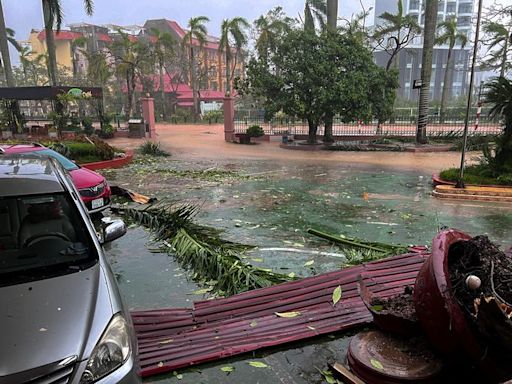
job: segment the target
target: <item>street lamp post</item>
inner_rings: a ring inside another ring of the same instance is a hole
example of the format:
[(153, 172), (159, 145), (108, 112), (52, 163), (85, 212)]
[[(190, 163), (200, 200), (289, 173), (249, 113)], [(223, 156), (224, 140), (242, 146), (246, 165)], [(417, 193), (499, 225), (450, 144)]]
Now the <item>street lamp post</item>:
[(474, 81), (475, 66), (478, 46), (480, 25), (481, 19), (482, 8), (482, 4), (483, 0), (479, 0), (478, 5), (477, 21), (473, 51), (469, 88), (467, 104), (466, 109), (464, 129), (463, 140), (463, 144), (461, 156), (460, 171), (458, 180), (456, 184), (456, 188), (465, 188), (464, 179), (464, 171), (465, 155), (467, 143), (470, 110), (471, 106), (472, 92)]

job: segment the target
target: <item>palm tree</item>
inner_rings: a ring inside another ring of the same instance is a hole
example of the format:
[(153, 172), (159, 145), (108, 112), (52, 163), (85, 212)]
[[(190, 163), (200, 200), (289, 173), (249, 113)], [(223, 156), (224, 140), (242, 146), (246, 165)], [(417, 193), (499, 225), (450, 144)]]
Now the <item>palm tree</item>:
[(512, 81), (507, 79), (504, 77), (500, 77), (486, 85), (485, 102), (493, 105), (489, 113), (491, 117), (503, 117), (505, 124), (502, 136), (497, 143), (496, 153), (494, 160), (499, 169), (507, 168), (508, 171), (512, 170)]
[(455, 17), (452, 17), (438, 24), (437, 28), (444, 30), (435, 40), (435, 45), (448, 45), (447, 59), (442, 92), (440, 111), (440, 123), (444, 122), (446, 111), (446, 103), (450, 95), (452, 74), (454, 67), (454, 63), (452, 55), (455, 44), (458, 42), (462, 50), (467, 43), (468, 39), (466, 34), (462, 33), (457, 30), (457, 21)]
[(189, 19), (188, 24), (189, 29), (183, 37), (183, 43), (184, 47), (188, 46), (189, 52), (190, 80), (193, 92), (194, 118), (196, 120), (199, 114), (198, 95), (199, 91), (197, 82), (196, 61), (194, 50), (194, 41), (196, 41), (200, 52), (207, 42), (207, 30), (205, 23), (209, 22), (209, 18), (205, 16), (197, 16)]
[(102, 51), (98, 51), (92, 52), (84, 51), (87, 61), (87, 78), (89, 83), (94, 86), (105, 86), (111, 77), (112, 76), (112, 72), (111, 68), (108, 63), (105, 55)]
[(384, 24), (378, 29), (374, 35), (374, 38), (382, 44), (387, 37), (385, 44), (386, 52), (391, 46), (391, 51), (386, 68), (387, 72), (391, 67), (393, 63), (398, 68), (398, 53), (410, 43), (417, 34), (421, 33), (421, 29), (417, 22), (417, 18), (404, 12), (402, 0), (398, 0), (397, 5), (397, 13), (393, 14), (389, 12), (385, 12), (378, 17), (384, 21)]
[(151, 35), (155, 38), (154, 45), (154, 50), (156, 57), (157, 63), (159, 67), (159, 88), (160, 92), (161, 104), (162, 115), (164, 120), (167, 118), (166, 109), (165, 86), (164, 77), (164, 72), (166, 72), (166, 63), (168, 60), (170, 54), (174, 56), (175, 50), (175, 41), (171, 34), (167, 32), (163, 32), (155, 28), (151, 28)]
[(416, 139), (416, 143), (421, 144), (426, 144), (427, 140), (426, 133), (430, 94), (430, 82), (432, 71), (432, 63), (433, 49), (435, 38), (437, 18), (438, 0), (427, 0), (425, 7), (425, 21), (423, 37), (422, 65), (421, 72), (421, 82), (420, 97), (418, 111), (418, 121)]
[[(50, 83), (50, 85), (54, 86), (58, 84), (57, 73), (57, 66), (55, 42), (54, 37), (53, 30), (55, 27), (58, 33), (60, 31), (63, 19), (63, 10), (61, 4), (61, 0), (42, 0), (42, 5), (47, 48), (48, 56), (48, 68)], [(87, 14), (92, 16), (93, 10), (93, 0), (84, 0), (84, 7)]]
[(148, 73), (151, 66), (152, 62), (152, 56), (150, 53), (149, 46), (136, 40), (132, 41), (129, 35), (118, 29), (119, 39), (114, 41), (110, 47), (110, 53), (115, 60), (115, 68), (118, 78), (126, 84), (127, 94), (126, 116), (130, 117), (136, 109), (136, 104), (135, 93), (138, 81), (142, 79), (144, 75)]
[(491, 21), (484, 24), (483, 27), (484, 32), (488, 37), (487, 42), (489, 57), (484, 63), (484, 66), (491, 68), (500, 68), (500, 77), (504, 77), (507, 71), (511, 66), (508, 60), (509, 50), (510, 52), (511, 32), (512, 27), (508, 27), (501, 23)]
[(5, 76), (7, 86), (11, 87), (15, 86), (11, 63), (9, 50), (8, 43), (11, 43), (16, 49), (21, 50), (21, 48), (18, 44), (14, 38), (14, 32), (12, 29), (6, 28), (5, 23), (3, 8), (1, 0), (0, 1), (0, 51), (2, 60), (2, 64)]
[(327, 13), (327, 0), (306, 0), (305, 4), (304, 17), (304, 29), (306, 30), (315, 31), (315, 19), (322, 30), (325, 29)]
[(84, 52), (84, 50), (83, 49), (87, 42), (86, 38), (84, 36), (73, 39), (71, 45), (72, 68), (73, 79), (76, 83), (78, 76), (79, 68), (78, 68), (80, 52)]
[[(224, 19), (221, 26), (221, 36), (219, 44), (219, 53), (225, 53), (226, 77), (226, 85), (225, 92), (226, 96), (229, 96), (231, 92), (231, 87), (232, 75), (236, 66), (236, 61), (242, 48), (247, 42), (247, 35), (244, 29), (248, 29), (250, 26), (247, 20), (241, 17), (237, 17), (230, 19)], [(232, 69), (231, 66), (231, 61), (233, 56), (233, 52), (230, 43), (230, 37), (234, 43), (236, 48), (235, 55), (235, 60)]]
[(255, 47), (259, 57), (267, 64), (270, 53), (275, 52), (279, 38), (283, 36), (284, 33), (290, 29), (289, 20), (281, 17), (282, 7), (277, 7), (270, 11), (264, 16), (260, 16), (254, 23), (257, 36), (255, 43)]

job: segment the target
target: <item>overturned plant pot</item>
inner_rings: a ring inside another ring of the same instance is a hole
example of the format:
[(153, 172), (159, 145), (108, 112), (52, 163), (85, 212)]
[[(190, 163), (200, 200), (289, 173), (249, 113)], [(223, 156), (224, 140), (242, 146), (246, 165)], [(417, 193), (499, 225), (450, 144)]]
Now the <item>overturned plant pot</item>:
[[(450, 263), (455, 256), (455, 251), (471, 239), (469, 235), (463, 232), (452, 229), (440, 232), (433, 240), (431, 255), (423, 265), (416, 280), (414, 292), (414, 305), (422, 327), (433, 345), (449, 362), (467, 367), (472, 363), (487, 381), (485, 382), (497, 382), (502, 381), (510, 375), (491, 352), (482, 334), (478, 329), (477, 322), (472, 316), (467, 314), (467, 308), (461, 306), (460, 299), (455, 296), (450, 275)], [(470, 280), (463, 283), (470, 285)]]
[(361, 299), (372, 315), (374, 323), (380, 330), (403, 336), (410, 337), (420, 334), (421, 330), (419, 322), (416, 315), (412, 295), (412, 288), (407, 286), (402, 294), (390, 297), (384, 299), (376, 297), (371, 293), (364, 283), (364, 279), (360, 279), (358, 288)]

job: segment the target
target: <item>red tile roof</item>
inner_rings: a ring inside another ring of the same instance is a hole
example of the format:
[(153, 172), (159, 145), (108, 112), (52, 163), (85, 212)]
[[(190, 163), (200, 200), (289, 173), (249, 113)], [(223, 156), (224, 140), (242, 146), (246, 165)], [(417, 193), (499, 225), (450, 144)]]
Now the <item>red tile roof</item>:
[[(149, 376), (259, 349), (305, 339), (332, 332), (344, 330), (368, 323), (373, 319), (358, 293), (358, 280), (360, 275), (371, 294), (377, 297), (389, 297), (403, 292), (404, 287), (414, 284), (417, 273), (428, 255), (424, 249), (415, 252), (274, 286), (247, 292), (222, 299), (195, 302), (193, 308), (163, 309), (131, 312), (138, 340), (141, 372), (142, 376)], [(343, 297), (335, 306), (332, 301), (333, 290), (338, 286), (342, 287)], [(299, 311), (301, 316), (290, 318), (277, 317), (275, 312)]]
[(110, 36), (106, 34), (99, 33), (95, 35), (98, 41), (111, 42), (113, 41), (111, 37)]
[[(167, 24), (176, 32), (180, 39), (182, 39), (186, 33), (177, 22), (167, 20)], [(208, 42), (203, 46), (208, 49), (213, 49), (217, 50), (219, 48), (219, 44), (217, 43), (212, 42)], [(198, 40), (193, 38), (192, 43), (195, 46), (199, 46), (200, 44)]]
[[(60, 32), (54, 31), (54, 36), (55, 40), (73, 40), (84, 36), (81, 33), (69, 31), (65, 31), (61, 30)], [(46, 39), (46, 31), (42, 30), (38, 35), (38, 39), (42, 41)]]

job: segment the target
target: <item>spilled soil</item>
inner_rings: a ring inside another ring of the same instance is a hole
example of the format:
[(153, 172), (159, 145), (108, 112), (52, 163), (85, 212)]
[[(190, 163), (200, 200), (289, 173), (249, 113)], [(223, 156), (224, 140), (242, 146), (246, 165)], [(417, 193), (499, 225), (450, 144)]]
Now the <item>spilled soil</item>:
[[(452, 245), (449, 251), (449, 271), (453, 295), (465, 313), (467, 321), (475, 338), (480, 345), (481, 356), (479, 360), (483, 363), (482, 370), (490, 382), (501, 382), (512, 377), (512, 368), (509, 361), (512, 353), (512, 323), (510, 319), (512, 296), (512, 258), (501, 251), (485, 236), (478, 236), (466, 241), (461, 241)], [(481, 283), (479, 287), (477, 283), (472, 287), (467, 280), (470, 275), (479, 277)]]
[[(508, 256), (490, 241), (487, 236), (478, 236), (466, 241), (461, 241), (452, 245), (449, 252), (449, 267), (450, 279), (453, 293), (457, 300), (468, 314), (475, 314), (475, 309), (474, 300), (483, 297), (495, 297), (504, 304), (508, 303), (512, 303), (512, 258)], [(471, 289), (467, 287), (466, 280), (469, 275), (477, 276), (481, 281), (481, 286), (477, 289)]]
[(415, 309), (412, 295), (413, 291), (411, 287), (406, 287), (402, 294), (391, 297), (385, 299), (375, 298), (371, 300), (371, 305), (374, 309), (378, 309), (377, 313), (378, 312), (382, 314), (388, 314), (408, 320), (414, 322), (418, 320)]

